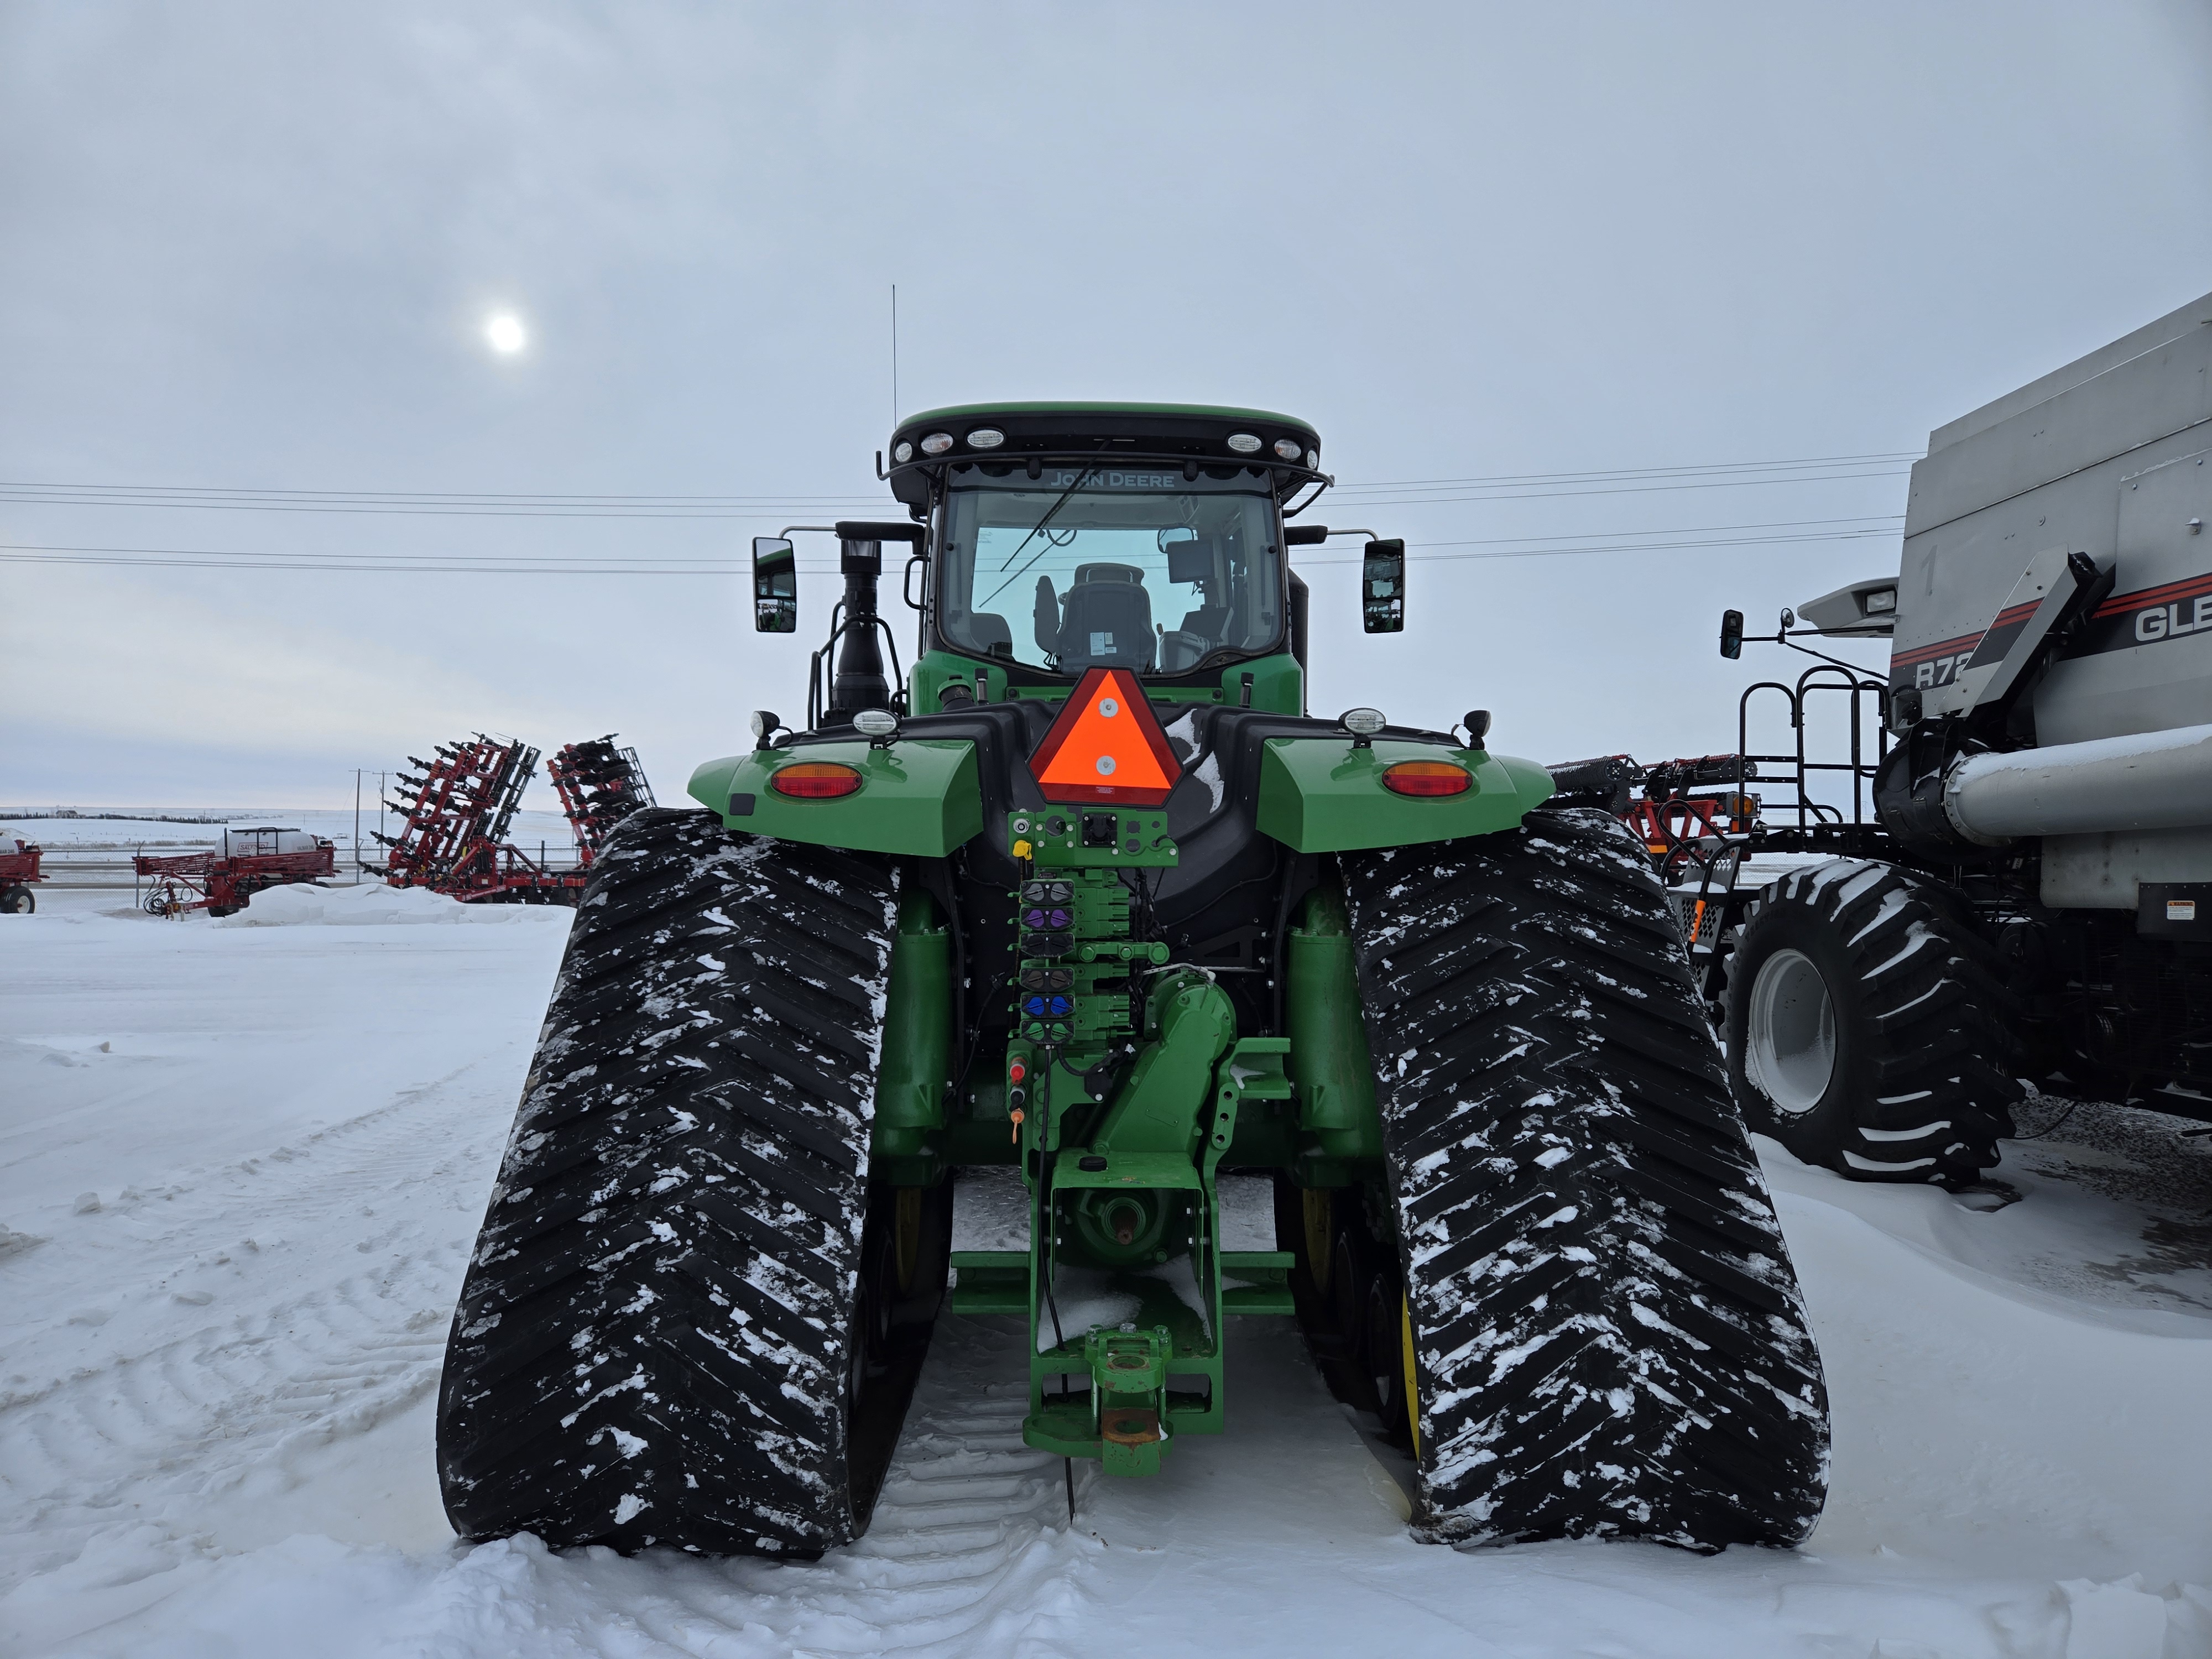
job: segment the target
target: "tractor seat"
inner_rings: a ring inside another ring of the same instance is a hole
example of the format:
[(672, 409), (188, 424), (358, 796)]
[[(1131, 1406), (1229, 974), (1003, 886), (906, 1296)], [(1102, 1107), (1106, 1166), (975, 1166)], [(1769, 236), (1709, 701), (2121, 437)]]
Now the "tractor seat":
[(1119, 563), (1095, 562), (1079, 566), (1073, 575), (1073, 586), (1078, 587), (1095, 582), (1133, 584), (1142, 586), (1145, 574), (1139, 568)]
[(1050, 645), (1045, 640), (1045, 619), (1051, 603), (1048, 579), (1041, 580), (1038, 608), (1039, 645), (1054, 653), (1062, 669), (1111, 666), (1150, 669), (1155, 645), (1150, 599), (1139, 570), (1126, 565), (1100, 564), (1079, 567), (1076, 580), (1060, 601), (1057, 629)]

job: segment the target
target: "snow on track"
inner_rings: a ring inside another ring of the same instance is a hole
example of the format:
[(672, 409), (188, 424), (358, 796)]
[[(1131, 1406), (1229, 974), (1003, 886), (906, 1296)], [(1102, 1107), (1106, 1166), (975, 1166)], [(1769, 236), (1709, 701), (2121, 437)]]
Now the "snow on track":
[[(1555, 1544), (1459, 1553), (1410, 1542), (1392, 1472), (1322, 1384), (1284, 1321), (1231, 1322), (1229, 1433), (1182, 1442), (1158, 1479), (1121, 1482), (1079, 1469), (1079, 1523), (1068, 1528), (1060, 1463), (1022, 1446), (1022, 1334), (1010, 1321), (945, 1321), (867, 1539), (813, 1564), (549, 1553), (528, 1538), (468, 1548), (445, 1527), (431, 1462), (433, 1400), (447, 1319), (559, 957), (566, 913), (521, 911), (501, 927), (216, 926), (95, 915), (88, 896), (0, 927), (0, 1654), (353, 1656), (1279, 1654), (1991, 1656), (2058, 1659), (2208, 1659), (2212, 1622), (2212, 1156), (2147, 1115), (2033, 1102), (2048, 1139), (2013, 1143), (1989, 1193), (1850, 1185), (1762, 1146), (1827, 1361), (1837, 1419), (1835, 1496), (1808, 1550), (1695, 1558), (1650, 1545)], [(988, 1188), (964, 1212), (963, 1231), (1000, 1224)]]

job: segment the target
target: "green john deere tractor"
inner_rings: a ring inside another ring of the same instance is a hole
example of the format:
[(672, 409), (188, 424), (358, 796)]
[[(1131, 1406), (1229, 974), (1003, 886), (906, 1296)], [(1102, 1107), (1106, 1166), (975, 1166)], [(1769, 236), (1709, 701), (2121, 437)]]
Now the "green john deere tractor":
[[(811, 672), (805, 730), (757, 714), (751, 750), (698, 768), (692, 810), (645, 810), (624, 823), (593, 867), (454, 1320), (440, 1401), (439, 1458), (447, 1511), (462, 1535), (807, 1556), (862, 1534), (938, 1317), (1006, 1316), (1029, 1328), (1029, 1444), (1132, 1477), (1157, 1471), (1186, 1436), (1234, 1432), (1223, 1349), (1236, 1316), (1296, 1317), (1331, 1383), (1413, 1454), (1417, 1533), (1448, 1541), (1632, 1534), (1700, 1548), (1801, 1540), (1822, 1505), (1828, 1437), (1822, 1377), (1790, 1264), (1659, 884), (1635, 839), (1606, 814), (1546, 809), (1547, 772), (1486, 748), (1486, 714), (1447, 733), (1389, 725), (1374, 710), (1305, 716), (1306, 591), (1285, 556), (1331, 533), (1294, 520), (1328, 484), (1310, 426), (1255, 410), (1071, 403), (936, 410), (897, 428), (888, 477), (906, 521), (838, 524), (846, 594)], [(953, 1250), (961, 1187), (994, 1165), (1016, 1172), (1030, 1212), (1026, 1249)], [(1276, 1249), (1225, 1249), (1220, 1181), (1235, 1173), (1273, 1181)], [(792, 632), (798, 600), (789, 535), (755, 544), (756, 626)], [(1361, 606), (1368, 633), (1403, 627), (1403, 545), (1368, 542)], [(921, 641), (909, 672), (876, 600), (884, 547), (902, 548)]]

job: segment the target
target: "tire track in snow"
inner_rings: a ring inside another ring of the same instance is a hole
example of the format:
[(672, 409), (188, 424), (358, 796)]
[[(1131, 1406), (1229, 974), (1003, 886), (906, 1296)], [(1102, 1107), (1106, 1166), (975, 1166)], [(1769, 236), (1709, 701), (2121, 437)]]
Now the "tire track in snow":
[[(829, 1659), (886, 1653), (951, 1659), (985, 1650), (1038, 1657), (1061, 1652), (1097, 1606), (1086, 1586), (1099, 1543), (1067, 1528), (1061, 1460), (1025, 1446), (1019, 1430), (1028, 1406), (1021, 1332), (1008, 1320), (977, 1321), (943, 1316), (867, 1535), (812, 1563), (701, 1559), (659, 1550), (627, 1559), (595, 1548), (555, 1556), (532, 1537), (483, 1544), (457, 1559), (426, 1599), (438, 1613), (418, 1632), (424, 1652), (456, 1656), (501, 1651), (494, 1635), (560, 1630), (565, 1652), (714, 1656), (790, 1655)], [(1079, 1505), (1088, 1482), (1078, 1473)]]
[[(261, 1503), (299, 1485), (298, 1461), (322, 1446), (368, 1431), (428, 1396), (438, 1382), (446, 1330), (480, 1194), (496, 1159), (504, 1119), (486, 1108), (491, 1087), (464, 1082), (481, 1060), (394, 1095), (386, 1103), (244, 1159), (118, 1200), (109, 1236), (85, 1241), (115, 1287), (178, 1313), (207, 1309), (216, 1319), (149, 1346), (123, 1340), (57, 1376), (15, 1382), (0, 1399), (0, 1589), (76, 1559), (92, 1540), (111, 1528), (153, 1527), (184, 1552), (224, 1546), (220, 1508), (228, 1498)], [(126, 1307), (121, 1326), (147, 1310)]]

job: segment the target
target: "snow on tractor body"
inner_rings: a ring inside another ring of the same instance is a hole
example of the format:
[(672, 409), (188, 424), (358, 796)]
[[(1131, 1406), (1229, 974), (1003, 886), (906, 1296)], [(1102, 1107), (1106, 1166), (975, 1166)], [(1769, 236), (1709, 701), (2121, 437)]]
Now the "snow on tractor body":
[[(1732, 793), (1759, 777), (1768, 792), (1758, 823), (1702, 842), (1683, 886), (1703, 990), (1726, 1030), (1733, 1075), (1747, 1117), (1803, 1157), (1861, 1179), (1970, 1182), (1996, 1162), (2024, 1079), (2212, 1122), (2212, 295), (1934, 432), (1911, 475), (1901, 567), (1785, 611), (1774, 641), (1799, 649), (1806, 637), (1893, 639), (1888, 675), (1872, 678), (1833, 659), (1744, 692), (1744, 707), (1780, 697), (1798, 738), (1795, 755), (1740, 755)], [(1807, 708), (1826, 696), (1849, 705), (1849, 758), (1808, 760)], [(1722, 653), (1741, 653), (1741, 615), (1723, 617)], [(1850, 808), (1814, 787), (1821, 771), (1850, 787)], [(1759, 861), (1788, 854), (1786, 873)]]
[[(837, 525), (845, 596), (811, 676), (805, 730), (757, 714), (752, 749), (697, 769), (691, 809), (631, 815), (595, 862), (455, 1319), (441, 1397), (439, 1453), (447, 1510), (462, 1534), (805, 1556), (863, 1533), (936, 1317), (1006, 1316), (1028, 1328), (1027, 1443), (1130, 1477), (1157, 1471), (1184, 1437), (1231, 1430), (1223, 1345), (1231, 1316), (1296, 1317), (1333, 1385), (1414, 1455), (1416, 1530), (1440, 1540), (1634, 1534), (1699, 1548), (1798, 1540), (1820, 1512), (1826, 1474), (1826, 1398), (1796, 1284), (1661, 887), (1637, 841), (1603, 812), (1550, 810), (1544, 769), (1491, 751), (1481, 712), (1452, 733), (1305, 712), (1306, 594), (1285, 554), (1330, 534), (1295, 520), (1327, 484), (1310, 427), (1255, 410), (1066, 404), (935, 411), (900, 425), (888, 478), (907, 520)], [(1019, 1249), (953, 1252), (951, 1214), (967, 1174), (1018, 1170), (1028, 1214)], [(1219, 1183), (1231, 1171), (1273, 1180), (1276, 1249), (1229, 1248)], [(794, 551), (788, 535), (755, 544), (757, 626), (795, 630)], [(1403, 544), (1370, 541), (1362, 578), (1366, 632), (1403, 628)], [(910, 672), (876, 605), (884, 549), (900, 551), (921, 635)]]

